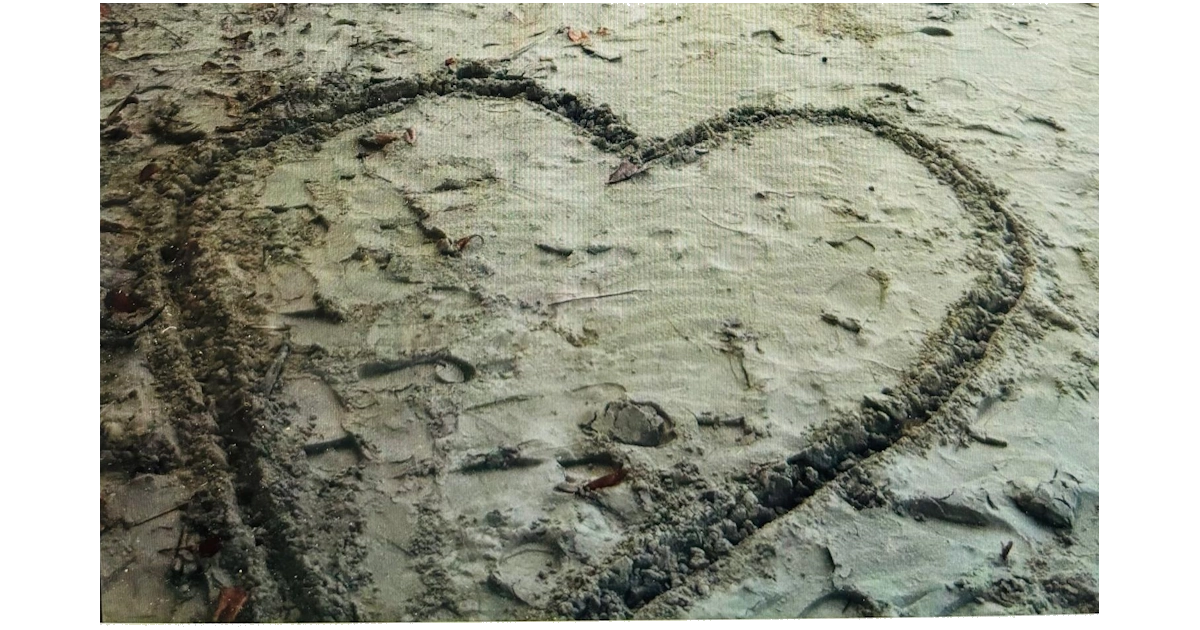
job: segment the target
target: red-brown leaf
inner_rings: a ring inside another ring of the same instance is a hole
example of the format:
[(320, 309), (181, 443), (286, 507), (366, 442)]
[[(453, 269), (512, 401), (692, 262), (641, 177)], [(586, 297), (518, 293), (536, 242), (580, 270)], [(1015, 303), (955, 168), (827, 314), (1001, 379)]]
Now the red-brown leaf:
[(234, 622), (244, 606), (248, 598), (248, 593), (243, 589), (239, 587), (223, 587), (220, 591), (216, 610), (213, 621), (218, 622)]
[(588, 490), (596, 490), (617, 485), (627, 477), (627, 471), (623, 466), (614, 472), (590, 481), (583, 487)]

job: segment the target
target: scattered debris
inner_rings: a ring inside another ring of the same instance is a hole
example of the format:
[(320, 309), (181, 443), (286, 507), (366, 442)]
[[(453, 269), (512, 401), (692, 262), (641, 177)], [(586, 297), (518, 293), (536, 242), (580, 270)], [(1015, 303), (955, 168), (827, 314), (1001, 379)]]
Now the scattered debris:
[(1007, 563), (1009, 555), (1014, 545), (1014, 541), (1008, 541), (1002, 545), (1000, 555), (1000, 559), (1002, 563)]
[(285, 341), (281, 345), (276, 357), (266, 374), (260, 390), (264, 396), (269, 396), (274, 389), (278, 381), (287, 358), (291, 349), (291, 344)]
[(477, 238), (481, 245), (484, 241), (482, 236), (478, 234), (474, 234), (452, 241), (448, 238), (442, 238), (437, 241), (436, 245), (439, 252), (443, 255), (455, 257), (459, 257), (471, 242)]
[[(131, 326), (121, 326), (108, 317), (102, 317), (101, 324), (102, 333), (100, 342), (102, 348), (111, 348), (132, 346), (138, 332), (154, 321), (164, 310), (166, 306), (159, 306), (140, 322)], [(110, 332), (116, 334), (105, 334)]]
[(245, 31), (233, 36), (222, 36), (223, 39), (232, 43), (234, 50), (243, 50), (251, 46), (249, 39), (254, 33), (251, 31)]
[(752, 389), (753, 385), (745, 366), (745, 345), (751, 341), (760, 354), (762, 349), (757, 347), (758, 335), (744, 330), (740, 320), (731, 319), (723, 322), (719, 335), (722, 342), (721, 352), (737, 360), (741, 373), (740, 375), (747, 389)]
[(155, 102), (152, 115), (149, 122), (148, 130), (164, 142), (183, 145), (192, 143), (203, 139), (208, 135), (194, 123), (179, 119), (178, 115), (182, 107), (177, 101), (161, 98)]
[(703, 412), (699, 414), (694, 414), (698, 426), (711, 427), (721, 426), (734, 427), (746, 427), (745, 415), (741, 415), (723, 414), (719, 415), (713, 412)]
[(468, 455), (465, 463), (461, 466), (460, 471), (466, 473), (531, 467), (541, 465), (548, 460), (522, 455), (519, 447), (502, 446), (494, 450), (483, 454)]

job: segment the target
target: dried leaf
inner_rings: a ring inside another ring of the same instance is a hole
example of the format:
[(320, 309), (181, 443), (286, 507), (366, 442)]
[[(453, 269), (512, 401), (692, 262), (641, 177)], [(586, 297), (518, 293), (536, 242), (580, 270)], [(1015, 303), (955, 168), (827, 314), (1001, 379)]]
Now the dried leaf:
[(210, 558), (216, 555), (223, 548), (223, 539), (218, 536), (210, 536), (198, 544), (196, 548), (197, 555), (203, 558)]
[(577, 44), (588, 41), (589, 40), (588, 33), (568, 27), (567, 31), (567, 35), (570, 41)]
[(374, 134), (368, 134), (363, 136), (358, 139), (360, 146), (369, 151), (377, 151), (381, 150), (399, 138), (396, 134), (379, 133)]
[(101, 19), (105, 19), (109, 18), (111, 14), (111, 10), (110, 6), (106, 3), (100, 3), (100, 15)]
[(116, 289), (106, 293), (104, 301), (105, 305), (110, 311), (118, 313), (130, 313), (134, 312), (140, 308), (142, 304), (141, 300), (125, 289)]
[(101, 90), (111, 89), (116, 83), (117, 79), (115, 75), (110, 75), (101, 78), (100, 85)]
[(482, 245), (483, 239), (482, 235), (474, 234), (469, 236), (461, 238), (454, 242), (454, 247), (460, 252), (464, 250), (474, 239), (478, 239)]
[(415, 128), (410, 127), (405, 130), (403, 135), (403, 139), (410, 145), (414, 145), (416, 141), (416, 133)]
[(223, 587), (220, 591), (216, 610), (213, 621), (218, 622), (234, 622), (244, 606), (248, 598), (248, 593), (243, 589), (239, 587)]
[(599, 27), (594, 33), (599, 36), (607, 36), (611, 34), (611, 31), (606, 27)]
[(119, 50), (120, 46), (120, 42), (114, 40), (109, 42), (104, 45), (104, 49), (109, 52), (115, 52)]
[(138, 176), (138, 183), (144, 183), (148, 181), (157, 173), (162, 169), (159, 166), (153, 162), (151, 162), (144, 167), (140, 172)]
[(222, 39), (232, 42), (234, 50), (243, 50), (250, 47), (250, 38), (253, 34), (252, 31), (245, 31), (243, 32), (231, 37), (222, 36)]
[(627, 159), (624, 159), (621, 163), (613, 172), (608, 179), (607, 184), (611, 185), (628, 179), (646, 170), (646, 167), (640, 167)]

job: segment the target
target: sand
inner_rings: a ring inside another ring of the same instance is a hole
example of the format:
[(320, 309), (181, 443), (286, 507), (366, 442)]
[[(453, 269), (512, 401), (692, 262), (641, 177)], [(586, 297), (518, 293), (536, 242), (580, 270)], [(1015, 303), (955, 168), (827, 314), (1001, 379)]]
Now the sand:
[(912, 5), (373, 5), (109, 5), (101, 27), (101, 590), (105, 621), (209, 621), (221, 599), (246, 593), (238, 621), (762, 618), (1090, 613), (1099, 611), (1098, 8), (1091, 6)]

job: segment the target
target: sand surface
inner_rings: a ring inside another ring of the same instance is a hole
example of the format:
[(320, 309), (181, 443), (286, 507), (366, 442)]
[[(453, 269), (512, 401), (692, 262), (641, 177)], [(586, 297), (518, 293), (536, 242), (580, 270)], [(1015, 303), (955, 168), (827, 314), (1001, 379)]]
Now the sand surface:
[(1047, 614), (1099, 611), (1099, 268), (1098, 245), (1099, 8), (1088, 5), (150, 5), (109, 5), (101, 19), (101, 590), (105, 621), (274, 621), (753, 618)]

